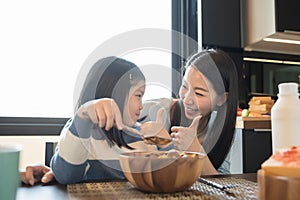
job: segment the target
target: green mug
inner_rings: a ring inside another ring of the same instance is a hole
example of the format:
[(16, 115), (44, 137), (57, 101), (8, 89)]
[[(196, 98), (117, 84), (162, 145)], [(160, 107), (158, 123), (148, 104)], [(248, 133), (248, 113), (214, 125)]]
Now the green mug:
[(6, 145), (0, 144), (0, 199), (7, 200), (15, 200), (16, 198), (17, 190), (20, 185), (19, 164), (19, 157), (21, 149), (21, 145), (9, 144)]

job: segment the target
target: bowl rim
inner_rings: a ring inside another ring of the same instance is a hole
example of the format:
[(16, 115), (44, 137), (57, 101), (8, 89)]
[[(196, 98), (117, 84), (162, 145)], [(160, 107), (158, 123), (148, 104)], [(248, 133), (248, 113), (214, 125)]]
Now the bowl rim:
[(151, 151), (136, 151), (124, 152), (120, 154), (120, 157), (129, 157), (127, 158), (134, 157), (145, 157), (145, 155), (154, 153), (157, 154), (162, 154), (174, 152), (178, 152), (180, 156), (181, 155), (185, 154), (190, 155), (197, 155), (202, 157), (206, 157), (207, 155), (207, 154), (203, 152), (189, 151), (184, 151), (174, 150), (176, 151), (168, 150), (155, 150)]

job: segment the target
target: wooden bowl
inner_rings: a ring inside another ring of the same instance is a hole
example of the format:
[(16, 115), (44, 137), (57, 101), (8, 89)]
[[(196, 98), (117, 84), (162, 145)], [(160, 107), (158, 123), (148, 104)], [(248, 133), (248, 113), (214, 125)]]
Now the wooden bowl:
[(121, 167), (128, 181), (138, 189), (143, 191), (150, 192), (173, 192), (186, 190), (196, 182), (197, 178), (201, 175), (202, 169), (204, 165), (205, 159), (207, 155), (202, 153), (192, 152), (166, 151), (155, 151), (151, 152), (135, 152), (125, 153), (121, 154), (120, 159)]

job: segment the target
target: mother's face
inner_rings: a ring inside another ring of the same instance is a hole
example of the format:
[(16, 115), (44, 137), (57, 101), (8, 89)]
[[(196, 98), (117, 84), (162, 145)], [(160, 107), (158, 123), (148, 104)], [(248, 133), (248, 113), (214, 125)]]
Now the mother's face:
[(189, 66), (183, 78), (182, 84), (179, 93), (181, 99), (182, 99), (184, 107), (186, 117), (191, 120), (200, 114), (203, 116), (210, 114), (217, 104), (218, 98), (216, 93), (211, 83), (199, 70), (194, 67)]

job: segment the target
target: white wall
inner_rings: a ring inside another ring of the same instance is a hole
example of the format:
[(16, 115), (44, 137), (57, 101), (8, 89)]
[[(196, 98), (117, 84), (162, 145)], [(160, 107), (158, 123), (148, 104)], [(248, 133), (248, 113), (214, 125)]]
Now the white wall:
[(20, 155), (20, 159), (19, 168), (24, 170), (26, 166), (30, 164), (43, 163), (45, 163), (45, 152), (46, 142), (58, 142), (59, 136), (0, 136), (0, 143), (3, 144), (20, 144), (22, 145), (22, 149)]

